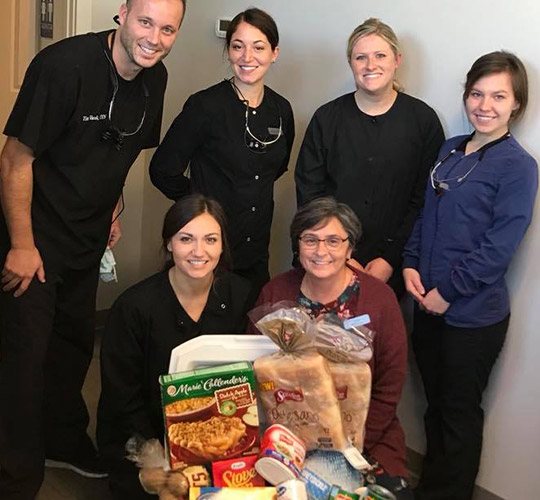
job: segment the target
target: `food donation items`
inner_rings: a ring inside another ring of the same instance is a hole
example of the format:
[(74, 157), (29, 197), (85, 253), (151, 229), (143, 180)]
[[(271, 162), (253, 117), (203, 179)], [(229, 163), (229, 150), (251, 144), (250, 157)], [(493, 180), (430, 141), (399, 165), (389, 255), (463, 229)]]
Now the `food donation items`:
[[(309, 468), (306, 450), (334, 450), (343, 454), (354, 468), (368, 470), (370, 466), (360, 455), (363, 446), (364, 428), (370, 399), (371, 373), (368, 365), (374, 333), (357, 324), (346, 326), (333, 316), (316, 322), (298, 307), (276, 307), (267, 314), (261, 314), (262, 310), (251, 312), (260, 317), (254, 324), (280, 348), (276, 353), (259, 357), (252, 364), (244, 361), (160, 376), (165, 430), (166, 467), (146, 467), (143, 461), (140, 476), (141, 482), (148, 492), (160, 494), (160, 499), (177, 498), (181, 499), (312, 500), (327, 500), (335, 498), (361, 498), (358, 494), (341, 489), (342, 485), (330, 484)], [(363, 486), (363, 476), (357, 471), (356, 479), (345, 483), (352, 491)], [(257, 406), (258, 402), (264, 410), (268, 428), (262, 433)]]
[[(333, 316), (317, 321), (311, 319), (307, 313), (298, 307), (276, 309), (255, 322), (257, 328), (274, 341), (279, 348), (279, 352), (256, 359), (254, 365), (261, 401), (269, 422), (283, 424), (304, 441), (308, 450), (321, 449), (341, 451), (357, 469), (368, 468), (369, 464), (360, 455), (363, 445), (363, 431), (369, 405), (371, 382), (371, 372), (367, 362), (371, 357), (372, 332), (357, 325), (351, 325), (349, 331), (342, 327), (340, 320)], [(256, 309), (249, 314), (254, 320), (258, 313)]]

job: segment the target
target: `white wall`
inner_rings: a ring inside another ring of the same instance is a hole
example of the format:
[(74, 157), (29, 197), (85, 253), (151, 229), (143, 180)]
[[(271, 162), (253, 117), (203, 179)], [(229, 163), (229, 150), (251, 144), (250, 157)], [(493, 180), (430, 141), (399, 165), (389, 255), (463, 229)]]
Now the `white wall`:
[[(295, 112), (297, 138), (290, 167), (291, 171), (308, 120), (318, 105), (354, 88), (344, 54), (347, 37), (355, 26), (369, 16), (380, 17), (394, 28), (402, 42), (404, 59), (399, 77), (408, 92), (427, 101), (439, 114), (448, 136), (469, 131), (461, 107), (461, 91), (466, 72), (475, 58), (484, 53), (501, 48), (516, 52), (528, 67), (530, 79), (530, 104), (525, 119), (514, 131), (519, 140), (536, 158), (540, 159), (539, 83), (540, 75), (540, 3), (532, 0), (517, 0), (513, 2), (454, 0), (450, 2), (423, 0), (334, 1), (322, 0), (261, 0), (255, 3), (275, 16), (281, 35), (281, 55), (268, 76), (267, 83), (290, 100)], [(536, 370), (540, 352), (540, 337), (536, 331), (540, 321), (540, 272), (534, 257), (540, 255), (540, 216), (537, 216), (510, 270), (509, 281), (512, 292), (513, 314), (507, 341), (486, 395), (486, 421), (484, 451), (478, 484), (504, 498), (538, 499), (540, 485), (540, 387)], [(164, 120), (165, 131), (189, 94), (229, 76), (222, 52), (222, 42), (213, 33), (216, 16), (232, 16), (251, 5), (248, 1), (188, 0), (187, 15), (177, 44), (167, 60), (169, 79)], [(140, 270), (149, 272), (157, 266), (155, 254), (162, 214), (167, 204), (143, 178), (142, 169), (137, 175), (136, 195), (127, 208), (139, 216), (136, 203), (142, 202), (143, 238), (130, 236), (123, 241), (138, 247), (142, 261), (139, 268), (131, 270), (130, 279)], [(276, 211), (272, 238), (271, 265), (274, 272), (287, 269), (291, 258), (286, 233), (295, 207), (293, 179), (290, 171), (276, 185)], [(421, 452), (424, 446), (421, 419), (424, 404), (419, 381), (413, 367), (400, 409), (410, 447)], [(111, 0), (94, 0), (94, 29), (110, 26)]]

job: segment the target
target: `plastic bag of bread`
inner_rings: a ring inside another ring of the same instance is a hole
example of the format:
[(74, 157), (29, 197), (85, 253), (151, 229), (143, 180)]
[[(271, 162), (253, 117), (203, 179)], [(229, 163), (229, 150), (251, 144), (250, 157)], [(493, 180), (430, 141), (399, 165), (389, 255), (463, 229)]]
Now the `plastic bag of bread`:
[(264, 304), (253, 309), (248, 314), (250, 319), (260, 332), (268, 337), (285, 353), (292, 355), (299, 354), (308, 350), (313, 349), (313, 338), (316, 332), (316, 323), (304, 310), (298, 307), (295, 303), (288, 301), (281, 301), (273, 304)]
[(187, 498), (190, 484), (185, 475), (179, 471), (171, 471), (162, 445), (157, 439), (151, 439), (147, 440), (137, 436), (129, 439), (126, 444), (127, 458), (132, 461), (140, 468), (139, 475), (139, 480), (144, 491), (151, 494), (157, 494), (160, 500), (178, 499)]
[(370, 397), (371, 393), (371, 370), (369, 366), (366, 362), (347, 363), (337, 363), (329, 361), (328, 364), (332, 379), (337, 393), (342, 419), (342, 423), (346, 437), (355, 448), (362, 452), (365, 432), (365, 425), (369, 408)]
[(353, 318), (342, 322), (336, 315), (326, 315), (317, 322), (317, 330), (315, 336), (314, 345), (318, 352), (326, 358), (338, 397), (345, 434), (350, 443), (361, 452), (363, 447), (365, 428), (371, 392), (371, 370), (367, 362), (372, 358), (372, 346), (375, 333), (364, 325), (370, 321), (368, 316)]
[(347, 319), (343, 321), (334, 314), (327, 314), (318, 319), (314, 336), (314, 345), (317, 351), (326, 358), (335, 362), (339, 362), (352, 363), (360, 361), (367, 362), (371, 360), (373, 352), (373, 344), (375, 333), (365, 325), (371, 321), (367, 314)]
[(345, 436), (341, 420), (340, 408), (328, 365), (324, 357), (313, 349), (312, 338), (315, 323), (306, 312), (296, 306), (292, 308), (282, 308), (268, 314), (255, 322), (256, 327), (264, 334), (271, 338), (281, 349), (276, 353), (256, 359), (254, 363), (254, 369), (258, 384), (261, 400), (268, 422), (283, 424), (305, 442), (307, 449), (325, 449), (344, 450), (349, 444)]

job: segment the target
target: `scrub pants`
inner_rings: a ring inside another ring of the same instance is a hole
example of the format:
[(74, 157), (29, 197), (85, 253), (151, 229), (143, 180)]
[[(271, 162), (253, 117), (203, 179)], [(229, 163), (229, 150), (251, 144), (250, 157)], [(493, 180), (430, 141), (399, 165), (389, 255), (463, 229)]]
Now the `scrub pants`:
[(270, 279), (268, 268), (269, 263), (268, 256), (258, 261), (248, 268), (234, 268), (232, 272), (250, 281), (252, 286), (250, 297), (253, 303), (256, 301), (262, 288)]
[(139, 470), (133, 462), (124, 459), (111, 465), (109, 472), (109, 487), (112, 497), (116, 500), (144, 500), (157, 499), (158, 495), (152, 495), (145, 492), (139, 480)]
[(13, 298), (13, 292), (0, 292), (0, 497), (4, 500), (27, 500), (35, 497), (43, 481), (45, 457), (60, 460), (66, 460), (94, 450), (86, 431), (89, 419), (87, 408), (81, 394), (81, 390), (93, 352), (96, 291), (99, 273), (99, 262), (90, 268), (83, 270), (46, 271), (46, 284), (34, 279), (25, 293), (19, 298)]
[(484, 415), (481, 405), (483, 393), (487, 385), (490, 373), (504, 342), (509, 321), (509, 316), (500, 322), (489, 326), (478, 328), (460, 328), (446, 324), (443, 317), (430, 315), (416, 309), (412, 342), (428, 403), (428, 407), (424, 417), (427, 446), (421, 478), (415, 493), (416, 500), (471, 500), (481, 457)]

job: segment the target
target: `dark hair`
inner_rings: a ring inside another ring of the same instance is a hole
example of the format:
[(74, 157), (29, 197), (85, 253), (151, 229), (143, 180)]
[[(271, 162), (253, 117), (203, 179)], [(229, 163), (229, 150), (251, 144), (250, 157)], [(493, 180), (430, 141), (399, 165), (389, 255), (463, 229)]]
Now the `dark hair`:
[(279, 42), (279, 35), (277, 26), (273, 18), (269, 14), (262, 10), (257, 8), (250, 8), (236, 15), (229, 24), (226, 34), (225, 48), (228, 49), (230, 45), (232, 37), (241, 22), (245, 22), (260, 30), (267, 38), (273, 51), (278, 46)]
[(290, 226), (290, 234), (293, 253), (297, 254), (299, 246), (298, 241), (303, 231), (316, 227), (331, 218), (335, 217), (343, 226), (347, 233), (350, 247), (354, 249), (362, 233), (361, 224), (358, 218), (352, 209), (346, 204), (337, 202), (333, 197), (321, 197), (311, 201), (299, 209), (295, 215)]
[(213, 217), (221, 228), (222, 252), (216, 271), (222, 271), (230, 268), (231, 259), (226, 230), (227, 223), (225, 214), (222, 208), (218, 202), (199, 193), (186, 196), (175, 202), (166, 213), (163, 224), (162, 233), (162, 248), (167, 256), (166, 268), (170, 267), (171, 256), (167, 248), (169, 241), (178, 231), (195, 218), (202, 214), (207, 213)]
[(515, 55), (509, 52), (503, 51), (495, 51), (482, 56), (475, 61), (468, 72), (464, 88), (463, 99), (464, 104), (468, 97), (475, 83), (480, 79), (486, 76), (498, 73), (506, 73), (510, 74), (515, 100), (520, 106), (511, 113), (510, 121), (515, 121), (523, 115), (526, 109), (528, 101), (528, 81), (526, 69), (520, 59)]

